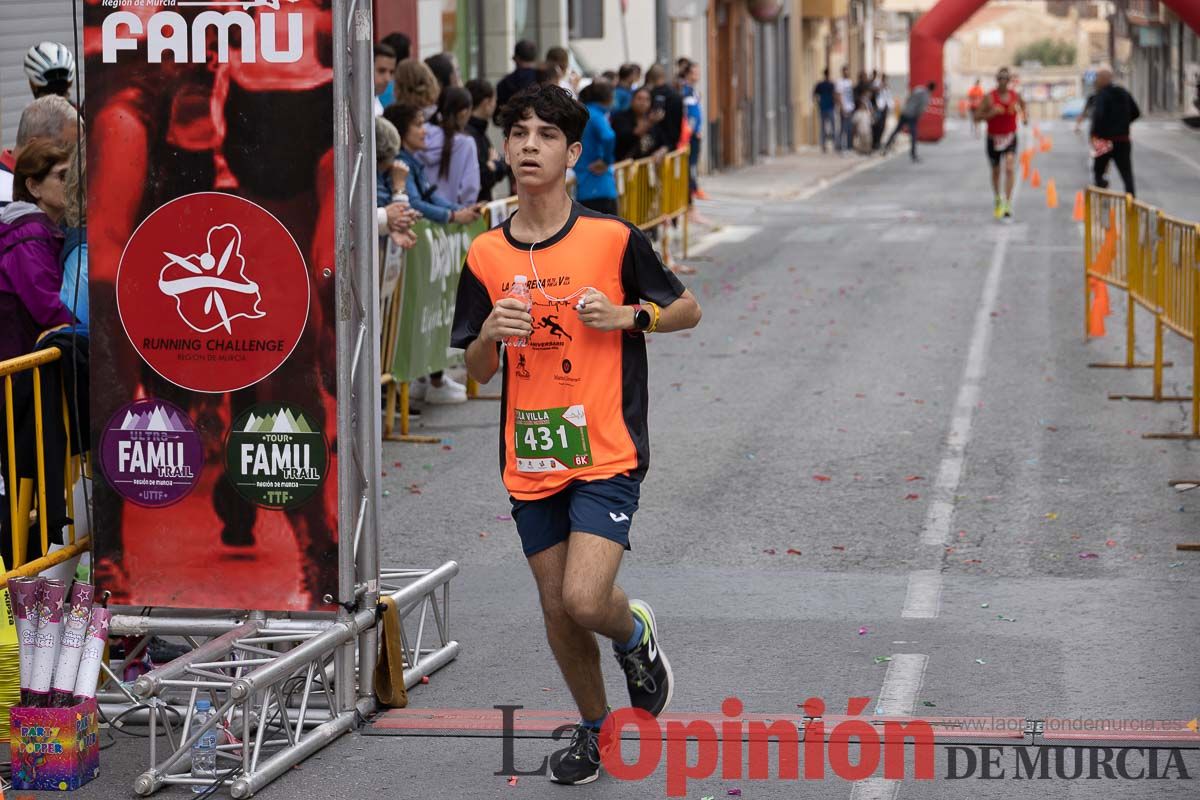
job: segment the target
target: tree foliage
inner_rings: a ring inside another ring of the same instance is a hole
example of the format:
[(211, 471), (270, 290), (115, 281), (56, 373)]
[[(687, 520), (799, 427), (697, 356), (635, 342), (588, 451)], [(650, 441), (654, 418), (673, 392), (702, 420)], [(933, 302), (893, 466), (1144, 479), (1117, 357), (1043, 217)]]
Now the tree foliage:
[(1044, 38), (1018, 48), (1014, 57), (1015, 63), (1022, 64), (1032, 62), (1037, 62), (1044, 66), (1066, 66), (1075, 64), (1076, 50), (1075, 45), (1068, 42), (1048, 38)]

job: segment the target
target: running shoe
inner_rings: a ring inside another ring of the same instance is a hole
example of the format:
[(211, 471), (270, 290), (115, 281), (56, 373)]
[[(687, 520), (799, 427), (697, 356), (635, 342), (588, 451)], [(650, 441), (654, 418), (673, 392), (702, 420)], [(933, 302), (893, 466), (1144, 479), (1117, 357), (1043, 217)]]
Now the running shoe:
[(649, 605), (639, 600), (631, 600), (630, 605), (631, 611), (643, 622), (645, 632), (641, 643), (631, 651), (621, 652), (614, 645), (615, 655), (626, 675), (631, 707), (643, 709), (655, 717), (663, 712), (670, 703), (673, 690), (673, 679), (670, 665), (659, 647), (655, 618)]
[(572, 738), (570, 746), (558, 761), (551, 766), (551, 780), (559, 784), (574, 785), (586, 784), (595, 781), (600, 775), (599, 731), (578, 724)]
[(994, 219), (1001, 219), (1004, 215), (1005, 204), (1002, 198), (996, 196), (994, 203)]
[(1008, 219), (1013, 217), (1013, 213), (1011, 203), (1005, 200), (1003, 207), (1003, 214), (1004, 218)]

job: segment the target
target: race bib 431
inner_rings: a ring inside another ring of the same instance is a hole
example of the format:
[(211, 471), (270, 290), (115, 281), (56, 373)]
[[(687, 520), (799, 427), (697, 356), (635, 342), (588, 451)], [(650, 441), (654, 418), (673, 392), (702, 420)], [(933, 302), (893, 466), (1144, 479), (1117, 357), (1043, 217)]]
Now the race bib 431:
[(586, 413), (582, 404), (568, 407), (534, 410), (515, 409), (514, 436), (518, 471), (535, 473), (576, 469), (592, 465), (592, 457), (587, 429)]

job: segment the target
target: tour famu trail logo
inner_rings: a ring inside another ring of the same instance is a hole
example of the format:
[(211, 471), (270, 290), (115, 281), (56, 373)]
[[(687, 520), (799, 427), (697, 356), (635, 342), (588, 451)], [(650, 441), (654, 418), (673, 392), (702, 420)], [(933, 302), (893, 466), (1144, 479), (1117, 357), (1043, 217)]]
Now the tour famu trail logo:
[(270, 508), (290, 509), (306, 501), (318, 490), (326, 475), (328, 459), (328, 450), (324, 435), (312, 421), (312, 417), (295, 405), (275, 403), (255, 406), (243, 412), (233, 423), (226, 447), (226, 474), (242, 496), (254, 504)]
[(259, 308), (261, 297), (258, 284), (245, 276), (246, 260), (241, 254), (241, 232), (231, 223), (210, 228), (207, 235), (207, 251), (182, 257), (165, 250), (162, 254), (168, 262), (160, 272), (159, 290), (174, 299), (180, 318), (197, 333), (208, 333), (222, 326), (228, 334), (233, 334), (232, 321), (241, 318), (256, 319), (266, 315)]
[(162, 507), (181, 500), (198, 482), (204, 459), (201, 441), (190, 419), (184, 410), (168, 402), (155, 399), (146, 399), (124, 406), (111, 418), (102, 436), (101, 447), (101, 465), (104, 475), (119, 494), (136, 504), (149, 507)]

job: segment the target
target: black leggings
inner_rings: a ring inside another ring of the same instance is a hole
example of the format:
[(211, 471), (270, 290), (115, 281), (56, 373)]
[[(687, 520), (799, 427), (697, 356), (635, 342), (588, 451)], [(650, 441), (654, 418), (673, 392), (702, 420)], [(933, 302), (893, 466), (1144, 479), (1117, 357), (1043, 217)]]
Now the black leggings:
[(1093, 164), (1094, 182), (1096, 186), (1104, 188), (1109, 185), (1104, 176), (1110, 160), (1115, 162), (1126, 192), (1131, 195), (1136, 196), (1132, 164), (1132, 146), (1130, 141), (1115, 140), (1110, 151), (1096, 157)]

